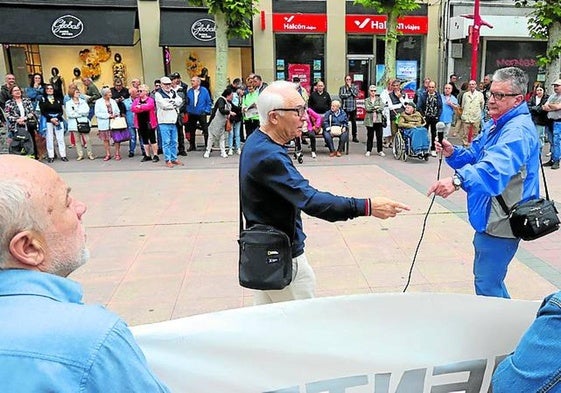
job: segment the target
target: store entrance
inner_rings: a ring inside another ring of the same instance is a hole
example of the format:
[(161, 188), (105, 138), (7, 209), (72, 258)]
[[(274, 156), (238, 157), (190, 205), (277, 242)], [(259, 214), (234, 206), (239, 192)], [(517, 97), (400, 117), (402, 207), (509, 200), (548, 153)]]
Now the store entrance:
[(364, 110), (364, 99), (367, 95), (369, 85), (374, 84), (374, 73), (375, 55), (347, 55), (347, 74), (351, 76), (355, 85), (356, 85), (359, 91), (359, 95), (357, 101), (357, 119), (363, 120), (365, 113)]

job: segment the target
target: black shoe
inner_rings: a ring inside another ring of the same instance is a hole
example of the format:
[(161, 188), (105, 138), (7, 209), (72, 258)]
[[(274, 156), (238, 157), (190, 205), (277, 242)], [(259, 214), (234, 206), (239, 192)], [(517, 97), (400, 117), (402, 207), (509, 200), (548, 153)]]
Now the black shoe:
[(197, 150), (195, 146), (190, 146), (188, 149), (188, 151), (196, 151)]
[(158, 155), (156, 155), (152, 158), (152, 162), (157, 163), (155, 162), (159, 162), (159, 158)]
[(129, 152), (128, 157), (130, 158), (134, 157), (134, 153), (133, 152)]
[(47, 162), (49, 163), (53, 163), (54, 162), (54, 158), (48, 158)]
[(553, 165), (554, 161), (553, 163), (553, 160), (551, 160), (543, 164), (544, 167), (548, 167)]
[(158, 149), (157, 152), (157, 154), (163, 154), (163, 153), (162, 149)]
[(150, 157), (145, 155), (141, 160), (141, 162), (145, 162), (152, 161), (152, 159)]
[(185, 151), (181, 151), (177, 153), (179, 154), (177, 155), (183, 156), (187, 156), (187, 152)]
[(356, 143), (360, 143), (359, 142), (358, 138), (354, 137), (352, 138), (352, 142)]
[(62, 156), (61, 161), (66, 162), (70, 161), (66, 158), (68, 157), (63, 157)]

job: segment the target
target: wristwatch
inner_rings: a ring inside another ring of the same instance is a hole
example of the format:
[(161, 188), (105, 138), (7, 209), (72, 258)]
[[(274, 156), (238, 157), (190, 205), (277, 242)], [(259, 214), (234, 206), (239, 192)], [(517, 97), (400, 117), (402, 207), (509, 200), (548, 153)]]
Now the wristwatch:
[(461, 188), (462, 182), (461, 178), (459, 177), (457, 173), (455, 173), (452, 178), (453, 186), (454, 184), (455, 191), (457, 191)]

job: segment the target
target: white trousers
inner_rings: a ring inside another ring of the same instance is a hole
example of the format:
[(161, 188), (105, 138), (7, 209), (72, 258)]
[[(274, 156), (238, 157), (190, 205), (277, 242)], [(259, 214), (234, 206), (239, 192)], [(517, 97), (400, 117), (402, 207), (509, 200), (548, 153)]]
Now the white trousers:
[(50, 158), (54, 158), (55, 153), (54, 146), (54, 138), (56, 135), (60, 157), (66, 157), (66, 150), (64, 136), (64, 126), (62, 122), (60, 122), (60, 127), (58, 130), (51, 122), (47, 122), (46, 139), (46, 146), (49, 159)]
[(254, 305), (268, 304), (286, 301), (311, 298), (315, 297), (315, 288), (316, 280), (314, 272), (307, 259), (305, 253), (292, 259), (293, 267), (293, 279), (290, 285), (281, 290), (268, 290), (264, 291), (260, 290), (254, 292)]

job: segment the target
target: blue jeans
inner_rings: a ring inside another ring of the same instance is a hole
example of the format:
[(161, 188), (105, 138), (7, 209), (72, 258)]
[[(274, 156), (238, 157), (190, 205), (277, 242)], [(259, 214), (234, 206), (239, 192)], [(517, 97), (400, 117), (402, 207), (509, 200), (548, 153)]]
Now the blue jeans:
[[(341, 152), (345, 149), (344, 148), (349, 136), (349, 130), (342, 132), (340, 136), (339, 135), (338, 151)], [(329, 131), (324, 130), (323, 134), (325, 141), (328, 146), (330, 152), (331, 152), (335, 151), (334, 146), (333, 137), (331, 136), (331, 132)]]
[(555, 162), (559, 162), (561, 155), (561, 121), (557, 121), (553, 122), (553, 142), (551, 146), (552, 146), (552, 161)]
[(490, 234), (476, 232), (473, 241), (475, 252), (473, 271), (474, 277), (475, 291), (477, 295), (507, 298), (510, 298), (504, 282), (509, 264), (516, 253), (520, 239), (514, 238), (501, 238), (489, 235)]
[(228, 145), (230, 149), (234, 149), (234, 144), (236, 149), (240, 149), (241, 148), (240, 135), (241, 125), (241, 121), (238, 121), (233, 124), (232, 130), (228, 133)]
[(547, 297), (542, 304), (535, 320), (523, 336), (514, 352), (503, 360), (497, 367), (493, 376), (492, 383), (494, 393), (527, 392), (559, 392), (561, 388), (561, 369), (559, 365), (559, 355), (561, 351), (561, 341), (559, 335), (561, 328), (561, 293), (558, 292)]
[(132, 127), (129, 127), (128, 129), (130, 134), (129, 149), (129, 153), (134, 153), (136, 146), (137, 139), (136, 136), (136, 129)]
[(161, 132), (162, 142), (162, 148), (165, 160), (166, 161), (177, 161), (177, 148), (178, 144), (177, 133), (177, 128), (175, 124), (159, 124), (159, 128)]

